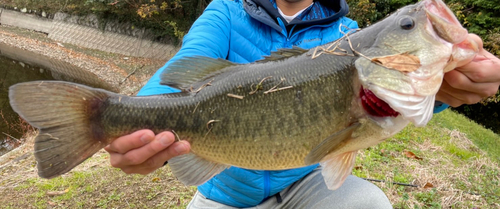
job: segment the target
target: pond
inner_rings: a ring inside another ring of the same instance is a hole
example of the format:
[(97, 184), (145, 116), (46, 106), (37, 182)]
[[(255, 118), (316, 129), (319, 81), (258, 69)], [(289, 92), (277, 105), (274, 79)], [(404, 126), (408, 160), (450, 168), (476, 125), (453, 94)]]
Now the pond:
[(0, 43), (0, 156), (20, 145), (21, 142), (20, 137), (31, 127), (14, 112), (9, 104), (8, 91), (9, 87), (17, 83), (38, 80), (58, 80), (75, 82), (99, 88), (111, 90), (113, 89), (110, 85), (101, 80), (95, 75), (69, 63), (57, 60), (28, 51), (6, 45)]

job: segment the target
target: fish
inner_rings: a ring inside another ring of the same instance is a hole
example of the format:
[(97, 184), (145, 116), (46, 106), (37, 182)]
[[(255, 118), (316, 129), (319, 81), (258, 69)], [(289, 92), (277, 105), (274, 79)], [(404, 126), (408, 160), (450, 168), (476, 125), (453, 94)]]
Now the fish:
[(149, 96), (128, 96), (65, 81), (36, 81), (17, 84), (9, 88), (10, 104), (19, 115), (40, 131), (35, 140), (34, 151), (39, 177), (54, 178), (67, 172), (119, 137), (143, 129), (150, 129), (154, 132), (172, 131), (178, 140), (187, 140), (191, 146), (191, 152), (169, 159), (169, 166), (178, 180), (187, 185), (200, 185), (230, 166), (260, 170), (282, 170), (302, 167), (319, 163), (327, 186), (332, 190), (338, 189), (352, 171), (357, 151), (380, 143), (400, 131), (410, 123), (424, 127), (432, 117), (436, 94), (442, 82), (444, 73), (455, 68), (458, 62), (473, 58), (478, 50), (477, 44), (468, 38), (468, 34), (448, 7), (440, 0), (425, 0), (416, 4), (405, 6), (386, 18), (362, 30), (348, 30), (341, 39), (309, 50), (298, 48), (282, 49), (261, 60), (247, 64), (238, 64), (225, 60), (199, 56), (183, 58), (172, 63), (161, 76), (161, 83), (180, 89), (178, 93)]

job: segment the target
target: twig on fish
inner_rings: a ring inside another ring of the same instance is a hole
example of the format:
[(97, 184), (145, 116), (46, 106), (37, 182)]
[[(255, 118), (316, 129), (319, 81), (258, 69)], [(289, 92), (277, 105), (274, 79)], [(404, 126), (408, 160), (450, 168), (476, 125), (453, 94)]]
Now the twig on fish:
[(192, 113), (194, 114), (197, 108), (201, 102), (198, 102), (194, 109)]
[(180, 138), (177, 133), (173, 130), (170, 131), (175, 135), (176, 141), (180, 141)]
[[(322, 54), (324, 53), (322, 52), (330, 52), (335, 50), (340, 44), (340, 41), (343, 39), (339, 39), (337, 40), (328, 46), (326, 49), (321, 46), (316, 47), (315, 51), (314, 51), (312, 56), (311, 59), (314, 59), (318, 57)], [(329, 49), (334, 45), (335, 45), (334, 49)], [(317, 54), (319, 48), (321, 51), (318, 53)]]
[[(350, 31), (346, 33), (344, 33), (341, 29), (340, 31), (344, 36), (338, 39), (329, 45), (326, 49), (320, 46), (316, 47), (315, 51), (313, 52), (312, 59), (314, 59), (318, 57), (322, 54), (325, 53), (334, 55), (345, 56), (353, 56), (355, 55), (348, 54), (347, 50), (345, 50), (341, 48), (339, 48), (340, 44), (340, 41), (344, 40), (346, 38), (350, 42), (349, 37), (349, 36), (352, 31), (352, 29), (348, 28)], [(334, 51), (337, 50), (337, 49), (346, 53), (344, 54)], [(352, 45), (350, 44), (350, 45), (351, 49), (353, 49)], [(318, 49), (321, 50), (318, 54)], [(354, 51), (354, 50), (351, 51), (355, 52)], [(345, 27), (347, 28), (346, 26), (343, 27)], [(333, 50), (332, 48), (333, 46)]]
[(219, 122), (219, 120), (211, 120), (209, 121), (208, 121), (206, 125), (208, 130), (204, 137), (206, 137), (211, 131), (213, 127), (214, 126), (209, 127), (208, 128), (209, 124), (217, 122)]
[(264, 94), (268, 94), (266, 93), (270, 92), (274, 90), (287, 79), (283, 78), (281, 78), (279, 83), (278, 84), (274, 86), (270, 89), (264, 92)]
[(251, 87), (252, 91), (248, 93), (251, 95), (257, 92), (257, 91), (262, 89), (262, 83), (266, 80), (270, 78), (272, 78), (272, 76), (269, 76), (264, 78), (257, 84), (255, 90), (253, 87), (253, 83)]
[(243, 99), (245, 97), (243, 96), (237, 95), (229, 93), (226, 95), (229, 97), (240, 99)]
[(140, 65), (142, 66), (138, 68), (136, 67), (133, 72), (129, 73), (123, 80), (118, 83), (121, 84), (126, 81), (129, 77), (136, 73), (136, 72), (138, 69), (142, 69), (144, 66), (145, 65)]
[(270, 90), (263, 93), (266, 94), (274, 92), (288, 89), (293, 88), (293, 86), (288, 86), (287, 87), (277, 88), (279, 89)]
[(348, 51), (342, 48), (339, 48), (339, 50), (343, 52), (348, 53)]
[[(315, 59), (317, 57), (316, 54), (318, 50), (319, 47), (316, 47), (311, 57), (311, 59)], [(318, 54), (318, 56), (319, 56), (319, 55)]]
[[(350, 48), (354, 55), (358, 55), (367, 59), (371, 60), (371, 59), (359, 52), (355, 50), (349, 37), (349, 36), (346, 35), (347, 40)], [(341, 33), (343, 33), (342, 30)]]
[(1, 132), (8, 137), (12, 138), (18, 141), (19, 142), (20, 142), (22, 141), (16, 138), (11, 135), (8, 134), (4, 132)]
[(206, 125), (207, 129), (211, 130), (210, 129), (212, 128), (209, 128), (209, 125), (213, 123), (220, 122), (220, 120), (212, 120), (208, 121)]
[(193, 92), (196, 93), (197, 93), (203, 89), (208, 86), (211, 86), (211, 82), (214, 80), (212, 78), (212, 80), (207, 83), (206, 83), (200, 87), (195, 91)]

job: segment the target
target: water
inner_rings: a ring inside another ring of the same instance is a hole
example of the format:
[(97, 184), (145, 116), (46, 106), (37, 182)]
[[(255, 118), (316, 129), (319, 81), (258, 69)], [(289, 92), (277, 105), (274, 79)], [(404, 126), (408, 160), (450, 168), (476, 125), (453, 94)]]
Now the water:
[(10, 107), (8, 96), (8, 88), (17, 83), (38, 80), (59, 80), (75, 82), (95, 87), (111, 90), (113, 89), (110, 85), (97, 78), (98, 77), (91, 73), (68, 63), (52, 59), (48, 57), (5, 45), (0, 43), (0, 155), (2, 155), (19, 145), (21, 141), (19, 140), (26, 130), (30, 128)]

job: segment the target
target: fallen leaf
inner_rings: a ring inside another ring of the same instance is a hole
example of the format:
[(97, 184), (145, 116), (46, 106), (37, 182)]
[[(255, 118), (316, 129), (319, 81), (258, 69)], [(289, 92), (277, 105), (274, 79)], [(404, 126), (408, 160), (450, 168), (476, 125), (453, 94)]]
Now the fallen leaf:
[(57, 204), (55, 202), (47, 201), (47, 203), (51, 206), (55, 206)]
[(156, 177), (152, 179), (152, 182), (159, 182), (160, 180), (160, 178)]
[(357, 170), (362, 170), (364, 168), (361, 166), (355, 166), (354, 169)]
[(423, 189), (424, 188), (434, 188), (434, 185), (428, 182), (424, 185)]
[(406, 156), (406, 157), (419, 160), (421, 160), (424, 158), (421, 158), (415, 155), (413, 152), (409, 151), (404, 151), (404, 152)]
[(371, 61), (379, 64), (385, 67), (403, 72), (412, 72), (416, 70), (421, 67), (420, 61), (418, 57), (417, 56), (406, 53), (402, 53), (402, 54), (391, 55), (379, 57), (372, 58), (372, 60)]

